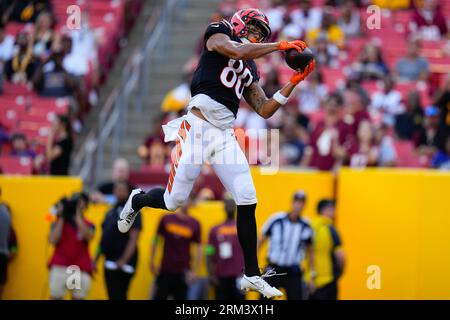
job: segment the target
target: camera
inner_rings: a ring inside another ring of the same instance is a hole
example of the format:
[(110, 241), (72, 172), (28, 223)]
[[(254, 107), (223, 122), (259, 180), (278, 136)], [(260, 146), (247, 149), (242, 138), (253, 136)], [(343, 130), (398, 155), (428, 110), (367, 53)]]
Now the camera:
[(71, 197), (65, 197), (59, 200), (55, 207), (57, 215), (62, 217), (66, 220), (73, 220), (76, 214), (78, 209), (82, 206), (83, 208), (86, 207), (89, 201), (89, 198), (87, 194), (83, 192), (78, 193), (74, 193)]

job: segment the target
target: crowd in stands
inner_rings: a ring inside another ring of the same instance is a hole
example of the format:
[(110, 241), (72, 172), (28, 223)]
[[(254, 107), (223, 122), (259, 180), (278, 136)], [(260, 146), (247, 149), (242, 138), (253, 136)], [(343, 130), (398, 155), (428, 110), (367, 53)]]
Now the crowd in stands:
[[(6, 173), (68, 175), (70, 159), (76, 137), (82, 129), (86, 114), (97, 104), (99, 88), (106, 78), (114, 60), (121, 48), (121, 39), (125, 38), (142, 4), (143, 0), (79, 0), (75, 1), (27, 0), (0, 0), (0, 172)], [(79, 10), (68, 9), (75, 5)]]
[[(259, 117), (243, 100), (236, 119), (236, 129), (280, 129), (280, 164), (333, 171), (342, 166), (359, 167), (407, 167), (449, 169), (450, 89), (450, 42), (447, 17), (450, 13), (450, 3), (446, 1), (424, 0), (371, 1), (367, 0), (228, 0), (222, 1), (217, 11), (211, 17), (211, 22), (227, 19), (238, 9), (257, 6), (267, 13), (272, 31), (272, 41), (303, 39), (314, 52), (316, 60), (316, 70), (299, 85), (287, 104), (267, 120)], [(172, 145), (164, 145), (160, 125), (182, 113), (190, 98), (189, 81), (204, 46), (201, 33), (195, 53), (185, 66), (182, 84), (170, 91), (162, 103), (163, 115), (138, 151), (144, 162), (142, 169), (168, 167)], [(292, 71), (286, 64), (282, 53), (276, 53), (257, 60), (260, 82), (269, 97), (288, 81)], [(379, 26), (372, 27), (373, 15), (379, 13)], [(379, 11), (367, 10), (371, 4), (377, 4)]]

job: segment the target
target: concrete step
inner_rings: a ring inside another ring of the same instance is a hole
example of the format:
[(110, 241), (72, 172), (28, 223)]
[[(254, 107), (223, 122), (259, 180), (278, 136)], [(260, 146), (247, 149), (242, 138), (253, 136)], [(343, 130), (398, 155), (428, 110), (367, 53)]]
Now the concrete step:
[[(167, 92), (181, 83), (182, 68), (186, 61), (191, 57), (199, 39), (202, 35), (207, 26), (211, 13), (215, 11), (220, 1), (216, 0), (189, 0), (178, 16), (169, 33), (170, 40), (160, 58), (154, 55), (150, 68), (149, 87), (145, 90), (143, 98), (143, 109), (140, 113), (133, 110), (137, 98), (135, 94), (130, 97), (127, 118), (127, 129), (119, 148), (119, 155), (127, 158), (133, 170), (141, 167), (142, 161), (137, 154), (137, 148), (144, 140), (146, 136), (152, 129), (153, 121), (160, 112), (160, 105)], [(105, 146), (105, 156), (102, 174), (108, 177), (114, 161), (111, 157), (111, 151), (113, 140), (109, 139)], [(116, 79), (108, 79), (108, 87), (112, 88), (121, 77), (120, 69), (113, 74)]]

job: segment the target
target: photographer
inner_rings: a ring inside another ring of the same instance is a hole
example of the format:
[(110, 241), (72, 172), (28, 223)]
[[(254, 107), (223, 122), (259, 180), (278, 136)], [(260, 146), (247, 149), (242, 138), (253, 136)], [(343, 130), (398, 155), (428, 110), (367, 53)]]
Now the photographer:
[[(49, 242), (55, 246), (54, 254), (49, 264), (50, 270), (50, 295), (52, 300), (60, 300), (64, 298), (67, 289), (71, 290), (72, 299), (77, 300), (81, 300), (86, 297), (91, 284), (92, 262), (89, 255), (88, 242), (93, 239), (95, 229), (94, 225), (83, 217), (84, 212), (88, 204), (88, 196), (83, 193), (79, 194), (74, 194), (70, 199), (64, 198), (55, 206), (57, 220), (52, 226), (49, 238)], [(79, 278), (74, 278), (77, 268), (79, 268)]]

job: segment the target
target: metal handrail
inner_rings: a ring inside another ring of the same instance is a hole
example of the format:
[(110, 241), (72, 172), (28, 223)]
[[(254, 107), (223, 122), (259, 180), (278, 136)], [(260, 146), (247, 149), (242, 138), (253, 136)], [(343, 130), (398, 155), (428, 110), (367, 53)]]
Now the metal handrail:
[[(90, 187), (95, 186), (101, 177), (106, 144), (109, 138), (112, 137), (111, 157), (117, 157), (120, 144), (126, 132), (126, 121), (118, 121), (127, 118), (129, 96), (135, 89), (138, 97), (134, 108), (138, 111), (142, 111), (144, 94), (148, 94), (151, 59), (160, 59), (164, 56), (164, 52), (167, 48), (169, 39), (161, 35), (169, 35), (168, 29), (175, 16), (175, 6), (180, 5), (185, 5), (187, 0), (168, 0), (165, 5), (157, 14), (157, 20), (147, 22), (145, 29), (149, 35), (140, 47), (136, 49), (127, 61), (123, 71), (121, 80), (108, 97), (100, 112), (96, 125), (92, 128), (79, 151), (73, 160), (74, 172), (83, 179), (85, 186)], [(162, 49), (155, 52), (158, 47)]]

